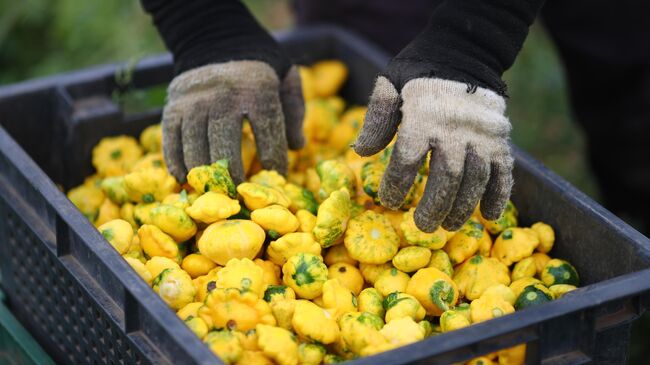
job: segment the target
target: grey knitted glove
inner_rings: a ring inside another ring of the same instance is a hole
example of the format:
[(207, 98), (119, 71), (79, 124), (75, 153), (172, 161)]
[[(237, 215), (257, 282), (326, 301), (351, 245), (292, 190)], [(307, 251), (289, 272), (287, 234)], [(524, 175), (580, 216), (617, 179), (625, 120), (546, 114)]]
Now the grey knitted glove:
[(505, 206), (513, 184), (512, 173), (513, 160), (508, 142), (511, 126), (505, 115), (505, 98), (490, 90), (478, 86), (474, 92), (464, 83), (436, 78), (415, 78), (405, 83), (400, 93), (387, 78), (380, 76), (377, 80), (369, 105), (364, 126), (354, 146), (355, 151), (362, 156), (373, 155), (387, 146), (397, 131), (397, 138), (389, 164), (380, 186), (379, 195), (382, 204), (392, 210), (400, 207), (429, 151), (431, 151), (429, 174), (422, 199), (416, 209), (414, 219), (418, 228), (426, 232), (433, 232), (439, 225), (448, 230), (458, 230), (471, 215), (477, 203), (481, 200), (481, 212), (486, 219), (497, 219)]
[(245, 117), (250, 121), (255, 137), (258, 155), (264, 168), (273, 169), (286, 175), (287, 169), (287, 148), (298, 149), (304, 145), (302, 130), (304, 105), (299, 74), (296, 67), (292, 66), (281, 82), (275, 70), (265, 62), (242, 60), (207, 65), (184, 72), (174, 78), (168, 89), (168, 100), (163, 112), (163, 151), (168, 170), (181, 182), (185, 181), (188, 170), (196, 166), (208, 164), (220, 159), (228, 159), (230, 172), (234, 181), (239, 183), (245, 180), (241, 158), (241, 138), (242, 122)]

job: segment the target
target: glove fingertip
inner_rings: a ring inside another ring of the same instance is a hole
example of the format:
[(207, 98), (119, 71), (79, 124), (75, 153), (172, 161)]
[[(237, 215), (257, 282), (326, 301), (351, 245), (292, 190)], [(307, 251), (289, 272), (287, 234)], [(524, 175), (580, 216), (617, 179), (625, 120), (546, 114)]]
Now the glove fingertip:
[(422, 213), (422, 211), (419, 207), (415, 209), (414, 217), (414, 221), (417, 228), (422, 231), (426, 233), (431, 233), (436, 231), (440, 225), (440, 222), (433, 219), (429, 217)]

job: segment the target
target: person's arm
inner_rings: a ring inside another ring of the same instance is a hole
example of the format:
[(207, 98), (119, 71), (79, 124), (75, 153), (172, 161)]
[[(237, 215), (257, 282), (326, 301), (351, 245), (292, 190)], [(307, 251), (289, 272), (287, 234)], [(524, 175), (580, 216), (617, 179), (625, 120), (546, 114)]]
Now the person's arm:
[(240, 0), (141, 0), (143, 7), (151, 16), (165, 44), (174, 57), (175, 74), (208, 64), (236, 60), (257, 60), (265, 62), (272, 66), (280, 78), (284, 77), (291, 64), (274, 39), (260, 25)]
[(487, 219), (497, 219), (504, 208), (512, 187), (512, 159), (509, 143), (510, 122), (504, 115), (506, 86), (501, 79), (503, 72), (512, 65), (544, 0), (449, 0), (439, 6), (422, 32), (392, 60), (387, 68), (378, 78), (370, 102), (365, 124), (353, 148), (362, 156), (372, 155), (385, 148), (399, 130), (392, 156), (380, 187), (379, 196), (383, 205), (396, 210), (401, 205), (419, 168), (431, 151), (431, 159), (425, 192), (415, 212), (415, 222), (420, 229), (430, 232), (440, 225), (447, 230), (457, 230), (470, 216), (477, 203), (481, 200), (481, 212)]
[(286, 173), (287, 165), (287, 147), (298, 148), (303, 146), (302, 123), (304, 109), (299, 74), (276, 42), (259, 24), (240, 0), (141, 0), (144, 9), (150, 13), (161, 36), (173, 56), (175, 78), (168, 88), (168, 100), (163, 113), (163, 150), (168, 169), (179, 181), (184, 181), (186, 173), (193, 167), (211, 163), (220, 159), (229, 159), (230, 171), (236, 183), (244, 179), (240, 151), (242, 119), (248, 118), (253, 128), (261, 162), (264, 167)]

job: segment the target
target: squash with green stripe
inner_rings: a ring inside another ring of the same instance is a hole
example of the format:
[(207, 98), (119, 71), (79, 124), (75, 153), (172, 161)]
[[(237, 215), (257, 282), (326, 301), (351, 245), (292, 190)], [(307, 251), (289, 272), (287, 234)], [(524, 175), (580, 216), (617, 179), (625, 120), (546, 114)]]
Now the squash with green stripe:
[(465, 315), (458, 312), (455, 310), (451, 309), (442, 313), (440, 317), (440, 324), (442, 332), (447, 332), (455, 330), (469, 326), (471, 323)]
[(445, 311), (450, 309), (457, 303), (459, 296), (459, 291), (454, 281), (448, 275), (435, 268), (424, 268), (419, 270), (412, 276), (407, 285), (406, 292), (416, 298), (425, 308), (427, 314), (439, 316)]
[(353, 198), (356, 191), (356, 178), (351, 168), (346, 164), (337, 160), (326, 160), (318, 163), (316, 167), (316, 171), (320, 179), (320, 188), (318, 192), (319, 199), (324, 200), (333, 192), (345, 187)]
[(332, 192), (329, 197), (322, 202), (318, 209), (318, 213), (316, 217), (316, 224), (312, 232), (316, 240), (324, 248), (332, 246), (341, 242), (350, 218), (350, 196), (348, 190), (343, 188), (337, 191)]
[(381, 318), (385, 318), (385, 310), (383, 306), (383, 297), (377, 289), (373, 288), (366, 288), (361, 291), (358, 297), (358, 310), (361, 312), (367, 312), (375, 314)]
[(541, 280), (546, 286), (550, 286), (560, 284), (566, 284), (575, 286), (579, 286), (579, 277), (575, 268), (567, 261), (559, 259), (551, 259), (544, 268), (541, 274)]
[(188, 183), (194, 190), (200, 194), (210, 191), (224, 194), (234, 199), (237, 195), (235, 185), (228, 171), (228, 160), (223, 159), (217, 161), (210, 165), (197, 166), (191, 169), (187, 176)]
[(416, 321), (422, 320), (426, 316), (426, 311), (416, 298), (409, 294), (398, 292), (394, 292), (385, 297), (383, 301), (383, 306), (386, 312), (385, 317), (386, 322), (405, 317), (409, 317)]
[(367, 312), (350, 312), (343, 315), (339, 320), (339, 325), (341, 329), (341, 340), (346, 347), (355, 354), (359, 355), (367, 347), (383, 343), (385, 340), (379, 332), (384, 325), (384, 321), (377, 315)]
[(448, 255), (453, 265), (457, 265), (464, 262), (467, 259), (475, 254), (479, 248), (479, 243), (484, 234), (484, 227), (476, 218), (470, 218), (460, 229), (457, 233), (453, 235), (445, 245), (443, 249)]
[(362, 168), (360, 176), (361, 176), (363, 190), (368, 196), (372, 198), (375, 204), (379, 204), (378, 192), (381, 179), (385, 171), (386, 167), (384, 163), (379, 160), (375, 161), (370, 161), (365, 163)]
[(508, 228), (516, 227), (518, 223), (518, 212), (512, 201), (508, 200), (504, 211), (498, 219), (490, 221), (482, 217), (480, 213), (478, 215), (481, 222), (483, 224), (490, 234), (496, 235)]
[(288, 208), (294, 213), (302, 209), (306, 210), (315, 215), (317, 214), (318, 204), (312, 192), (298, 185), (291, 183), (286, 183), (282, 189), (291, 202)]
[(293, 289), (300, 298), (311, 299), (318, 297), (322, 294), (324, 284), (328, 279), (328, 270), (326, 266), (323, 262), (321, 256), (305, 253), (299, 253), (289, 258), (282, 268), (283, 274), (283, 280), (285, 284)]
[(263, 299), (267, 302), (271, 303), (275, 300), (288, 299), (295, 299), (295, 292), (290, 288), (284, 285), (269, 285), (266, 289), (264, 293)]
[(514, 305), (515, 309), (518, 310), (534, 306), (552, 301), (554, 299), (553, 295), (549, 290), (549, 289), (542, 284), (534, 284), (526, 287), (519, 296), (516, 301)]

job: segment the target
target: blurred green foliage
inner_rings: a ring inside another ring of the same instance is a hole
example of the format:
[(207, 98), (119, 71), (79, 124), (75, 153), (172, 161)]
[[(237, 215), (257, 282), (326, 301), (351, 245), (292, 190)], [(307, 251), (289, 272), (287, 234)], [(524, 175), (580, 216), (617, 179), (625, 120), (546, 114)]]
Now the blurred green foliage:
[[(56, 0), (23, 0), (18, 2), (0, 1), (0, 84), (86, 67), (97, 64), (137, 59), (145, 55), (163, 51), (164, 47), (148, 15), (141, 9), (139, 1), (129, 0)], [(596, 188), (586, 166), (583, 153), (584, 143), (580, 132), (571, 121), (564, 78), (561, 66), (551, 43), (540, 27), (534, 27), (515, 65), (505, 76), (509, 86), (509, 114), (513, 123), (513, 141), (587, 193), (596, 196)], [(288, 28), (292, 23), (290, 1), (248, 0), (247, 5), (263, 24), (273, 30)], [(164, 88), (158, 88), (151, 92), (135, 92), (118, 98), (129, 111), (136, 110), (143, 105), (160, 104), (164, 98)]]

